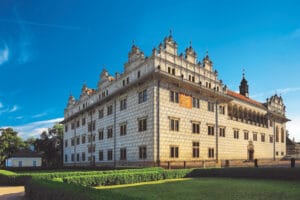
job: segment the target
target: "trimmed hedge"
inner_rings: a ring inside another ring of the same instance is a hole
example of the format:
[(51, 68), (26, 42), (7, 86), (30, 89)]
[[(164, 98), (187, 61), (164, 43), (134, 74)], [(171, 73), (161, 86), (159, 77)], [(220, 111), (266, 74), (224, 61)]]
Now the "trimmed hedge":
[(56, 182), (49, 180), (36, 178), (32, 178), (25, 186), (25, 193), (27, 198), (31, 200), (51, 200), (55, 199), (64, 200), (112, 200), (110, 199), (119, 200), (139, 200), (139, 199), (120, 194), (115, 194), (110, 191), (106, 190), (99, 190), (87, 187), (85, 187), (73, 184), (68, 184), (60, 182)]
[(166, 179), (181, 178), (189, 176), (187, 175), (194, 169), (182, 169), (178, 170), (166, 170), (152, 171), (124, 173), (110, 174), (105, 174), (94, 176), (96, 175), (67, 177), (63, 178), (63, 182), (91, 187), (95, 186), (99, 186), (127, 184), (143, 182), (154, 181)]
[(0, 170), (0, 185), (3, 186), (14, 186), (25, 185), (25, 184), (31, 177), (32, 176), (24, 175), (26, 176), (16, 174), (16, 173), (10, 171), (4, 170)]

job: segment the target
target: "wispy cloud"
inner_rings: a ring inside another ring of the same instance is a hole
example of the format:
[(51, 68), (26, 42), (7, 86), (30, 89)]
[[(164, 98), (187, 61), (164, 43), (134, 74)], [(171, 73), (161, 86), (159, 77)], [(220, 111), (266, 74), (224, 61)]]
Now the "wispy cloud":
[(52, 119), (41, 121), (32, 122), (30, 123), (18, 126), (5, 126), (1, 128), (4, 128), (11, 127), (19, 133), (19, 136), (25, 139), (29, 137), (39, 137), (40, 134), (44, 131), (46, 131), (54, 125), (54, 124), (59, 122), (63, 120), (63, 118), (54, 118), (56, 119)]
[(295, 92), (299, 92), (300, 90), (300, 86), (296, 86), (298, 87), (293, 87), (281, 88), (274, 90), (258, 93), (251, 95), (250, 94), (251, 98), (257, 99), (266, 98), (272, 95), (277, 94), (282, 95)]
[(42, 117), (47, 115), (47, 112), (41, 112), (43, 113), (39, 113), (32, 116), (32, 118), (37, 118)]
[(5, 63), (9, 60), (9, 49), (6, 43), (3, 43), (1, 47), (0, 45), (0, 65), (4, 64)]
[(19, 106), (15, 105), (14, 105), (11, 107), (4, 106), (0, 101), (1, 106), (0, 104), (0, 109), (1, 109), (0, 111), (0, 115), (4, 113), (12, 113), (17, 111), (18, 109), (19, 111)]
[(19, 108), (17, 105), (15, 105), (7, 112), (11, 112), (9, 113), (17, 111)]

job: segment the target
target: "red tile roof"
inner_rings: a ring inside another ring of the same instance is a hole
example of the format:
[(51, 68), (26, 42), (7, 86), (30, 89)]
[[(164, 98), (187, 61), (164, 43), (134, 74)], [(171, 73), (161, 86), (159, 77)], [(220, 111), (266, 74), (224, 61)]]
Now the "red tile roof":
[(234, 98), (238, 99), (242, 101), (244, 101), (248, 103), (252, 104), (261, 108), (265, 108), (265, 106), (261, 103), (252, 99), (249, 98), (245, 96), (230, 90), (227, 90), (227, 95), (228, 95)]

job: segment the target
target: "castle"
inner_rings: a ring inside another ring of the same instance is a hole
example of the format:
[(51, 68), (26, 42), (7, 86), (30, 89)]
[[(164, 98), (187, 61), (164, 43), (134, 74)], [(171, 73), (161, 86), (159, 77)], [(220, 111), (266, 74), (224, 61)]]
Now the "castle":
[(218, 72), (213, 69), (213, 64), (207, 54), (201, 62), (197, 62), (197, 54), (191, 46), (186, 49), (184, 54), (178, 55), (177, 44), (170, 34), (158, 47), (153, 49), (151, 55), (147, 58), (137, 46), (133, 45), (128, 55), (128, 60), (125, 64), (123, 74), (116, 73), (113, 77), (104, 69), (101, 73), (97, 89), (88, 88), (84, 83), (79, 100), (70, 95), (64, 114), (65, 131), (64, 136), (64, 165), (109, 165), (113, 166), (126, 165), (154, 165), (159, 166), (167, 162), (192, 162), (230, 160), (237, 159), (251, 161), (256, 158), (261, 159), (278, 159), (286, 155), (286, 123), (285, 108), (282, 98), (277, 95), (268, 98), (264, 104), (250, 98), (248, 83), (243, 73), (238, 93), (231, 90), (218, 78)]

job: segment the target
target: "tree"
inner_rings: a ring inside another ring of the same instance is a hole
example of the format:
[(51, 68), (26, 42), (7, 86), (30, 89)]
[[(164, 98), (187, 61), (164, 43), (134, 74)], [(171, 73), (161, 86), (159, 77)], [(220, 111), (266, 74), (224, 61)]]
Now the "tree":
[(4, 129), (0, 129), (1, 133), (0, 140), (0, 165), (4, 165), (5, 159), (11, 156), (11, 154), (15, 152), (21, 148), (24, 148), (26, 145), (18, 135), (18, 133), (11, 128), (8, 128)]
[(43, 163), (44, 166), (49, 166), (58, 167), (62, 165), (62, 154), (63, 148), (62, 144), (63, 136), (63, 130), (64, 128), (62, 124), (55, 124), (53, 127), (48, 129), (48, 131), (43, 131), (40, 136), (40, 138), (36, 140), (35, 145), (37, 151), (42, 153)]

